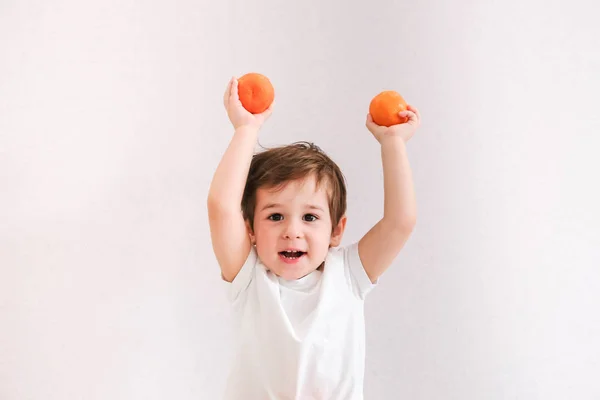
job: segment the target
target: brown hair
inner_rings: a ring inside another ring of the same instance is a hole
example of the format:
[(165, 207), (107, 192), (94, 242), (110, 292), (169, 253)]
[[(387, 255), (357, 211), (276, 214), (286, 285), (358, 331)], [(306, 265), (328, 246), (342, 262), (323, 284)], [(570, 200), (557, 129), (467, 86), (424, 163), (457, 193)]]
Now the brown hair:
[(258, 188), (276, 188), (281, 187), (287, 182), (308, 177), (309, 175), (315, 174), (317, 185), (327, 183), (330, 215), (334, 229), (346, 212), (346, 189), (344, 176), (337, 164), (316, 145), (309, 142), (297, 142), (292, 144), (269, 149), (254, 155), (252, 159), (241, 203), (243, 216), (253, 230), (254, 215), (256, 204), (256, 193)]

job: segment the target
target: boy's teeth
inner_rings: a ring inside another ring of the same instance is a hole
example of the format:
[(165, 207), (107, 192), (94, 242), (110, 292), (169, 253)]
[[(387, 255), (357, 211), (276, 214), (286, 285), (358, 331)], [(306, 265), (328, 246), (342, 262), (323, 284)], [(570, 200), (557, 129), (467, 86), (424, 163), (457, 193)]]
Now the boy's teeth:
[(282, 254), (287, 258), (297, 258), (303, 255), (303, 252), (299, 251), (283, 251)]

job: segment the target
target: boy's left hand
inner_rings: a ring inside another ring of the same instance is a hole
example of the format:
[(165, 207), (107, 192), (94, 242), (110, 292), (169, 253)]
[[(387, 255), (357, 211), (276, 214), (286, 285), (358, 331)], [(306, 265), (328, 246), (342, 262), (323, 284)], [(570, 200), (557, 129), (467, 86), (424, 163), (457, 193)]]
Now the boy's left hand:
[(410, 105), (407, 105), (407, 110), (399, 113), (400, 117), (408, 117), (408, 121), (404, 123), (393, 125), (389, 127), (377, 125), (373, 120), (370, 114), (367, 114), (366, 126), (380, 144), (385, 137), (401, 137), (405, 143), (411, 139), (421, 122), (420, 114), (417, 108)]

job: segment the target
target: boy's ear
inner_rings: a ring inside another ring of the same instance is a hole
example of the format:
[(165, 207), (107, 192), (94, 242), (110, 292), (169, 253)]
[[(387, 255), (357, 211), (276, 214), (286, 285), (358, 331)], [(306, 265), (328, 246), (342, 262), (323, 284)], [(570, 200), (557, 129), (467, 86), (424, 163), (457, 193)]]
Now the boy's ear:
[(347, 219), (347, 218), (344, 214), (340, 220), (338, 224), (333, 229), (330, 242), (330, 247), (338, 247), (341, 242), (346, 225)]
[(249, 220), (245, 220), (246, 229), (248, 234), (250, 238), (251, 243), (253, 246), (256, 242), (254, 234), (252, 228), (251, 228)]

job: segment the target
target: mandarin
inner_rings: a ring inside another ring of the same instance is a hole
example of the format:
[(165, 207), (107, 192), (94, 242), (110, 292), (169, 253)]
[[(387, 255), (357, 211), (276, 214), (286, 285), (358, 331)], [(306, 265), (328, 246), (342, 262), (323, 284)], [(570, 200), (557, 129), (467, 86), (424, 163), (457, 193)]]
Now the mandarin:
[(378, 125), (387, 127), (398, 124), (404, 123), (408, 121), (408, 117), (400, 117), (398, 114), (402, 111), (407, 110), (407, 103), (400, 94), (395, 91), (390, 90), (388, 91), (384, 91), (375, 96), (371, 101), (369, 108), (369, 112), (374, 122)]
[(274, 89), (269, 79), (264, 75), (257, 73), (247, 73), (238, 79), (238, 92), (240, 100), (245, 109), (251, 113), (256, 114), (264, 112), (272, 103), (274, 99)]

